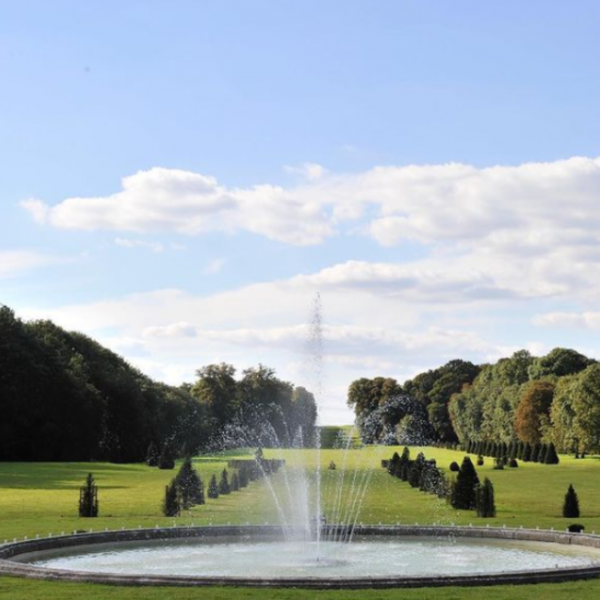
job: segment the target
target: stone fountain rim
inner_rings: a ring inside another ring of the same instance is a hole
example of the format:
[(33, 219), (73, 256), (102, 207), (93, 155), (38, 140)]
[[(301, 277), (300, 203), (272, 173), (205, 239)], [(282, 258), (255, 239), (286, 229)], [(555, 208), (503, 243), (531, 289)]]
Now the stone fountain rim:
[[(56, 549), (107, 543), (176, 539), (201, 539), (205, 537), (238, 536), (271, 537), (281, 533), (280, 526), (258, 525), (129, 529), (112, 531), (81, 533), (6, 543), (0, 546), (0, 574), (36, 579), (82, 582), (130, 586), (211, 586), (262, 587), (295, 587), (328, 589), (402, 588), (456, 586), (481, 586), (570, 581), (600, 577), (600, 563), (584, 567), (522, 571), (507, 573), (447, 576), (388, 576), (352, 578), (254, 578), (232, 577), (195, 577), (185, 576), (110, 574), (52, 569), (16, 562), (12, 559), (24, 554)], [(355, 534), (366, 536), (422, 536), (426, 537), (449, 536), (478, 539), (496, 539), (545, 542), (587, 547), (600, 548), (600, 535), (534, 529), (485, 527), (457, 527), (417, 525), (361, 525), (356, 527)], [(325, 528), (335, 527), (328, 524)]]

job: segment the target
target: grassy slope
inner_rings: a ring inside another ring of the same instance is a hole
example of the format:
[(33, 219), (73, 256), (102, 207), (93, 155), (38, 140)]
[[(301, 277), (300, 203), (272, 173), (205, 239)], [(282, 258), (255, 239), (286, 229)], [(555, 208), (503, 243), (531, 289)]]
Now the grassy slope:
[[(166, 519), (159, 514), (164, 486), (175, 473), (148, 468), (143, 465), (0, 463), (0, 539), (65, 532), (92, 527), (96, 529), (146, 526), (173, 524), (174, 519)], [(379, 465), (381, 459), (391, 456), (395, 448), (367, 448), (348, 452), (346, 478), (348, 483), (355, 467), (366, 474), (373, 465), (358, 521), (374, 523), (401, 523), (482, 524), (551, 528), (562, 529), (570, 522), (560, 517), (562, 501), (569, 483), (573, 483), (579, 495), (582, 508), (582, 521), (588, 532), (600, 529), (600, 460), (593, 458), (583, 460), (561, 457), (561, 464), (556, 467), (522, 463), (519, 469), (493, 471), (491, 458), (478, 471), (480, 475), (490, 477), (495, 485), (498, 517), (487, 521), (477, 518), (470, 512), (457, 511), (430, 495), (426, 495), (391, 477)], [(389, 591), (321, 592), (294, 590), (261, 591), (212, 589), (208, 590), (169, 590), (168, 598), (311, 598), (316, 595), (334, 598), (475, 598), (481, 596), (482, 589)], [(196, 508), (177, 520), (178, 524), (274, 521), (270, 496), (264, 484), (254, 483), (247, 489)], [(10, 578), (0, 578), (0, 598), (146, 598), (165, 597), (164, 590), (112, 588), (97, 586), (15, 580)], [(561, 585), (491, 588), (485, 590), (486, 598), (565, 598), (577, 595), (580, 600), (600, 596), (600, 581)], [(332, 515), (336, 483), (343, 474), (344, 455), (340, 450), (326, 450), (321, 453), (324, 482), (325, 514)], [(100, 487), (100, 518), (92, 520), (82, 520), (77, 517), (78, 488), (91, 469)], [(267, 456), (284, 456), (290, 467), (304, 464), (315, 467), (315, 451), (289, 452), (266, 451)], [(225, 465), (226, 457), (198, 458), (195, 464), (205, 482), (214, 473), (219, 474)], [(447, 467), (452, 460), (462, 460), (463, 453), (427, 448), (426, 456), (437, 460), (439, 466)], [(276, 487), (283, 486), (283, 477), (279, 474), (274, 481)], [(337, 464), (336, 472), (325, 469), (332, 460)]]

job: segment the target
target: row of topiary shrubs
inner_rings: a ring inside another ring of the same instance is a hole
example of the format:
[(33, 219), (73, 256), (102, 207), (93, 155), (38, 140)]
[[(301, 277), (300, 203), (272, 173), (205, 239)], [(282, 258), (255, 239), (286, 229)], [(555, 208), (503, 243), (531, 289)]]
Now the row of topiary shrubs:
[(382, 465), (387, 469), (389, 474), (424, 492), (431, 493), (446, 500), (455, 508), (470, 510), (475, 509), (480, 517), (495, 517), (496, 513), (493, 484), (486, 478), (481, 485), (474, 466), (469, 457), (465, 457), (460, 467), (455, 463), (457, 467), (457, 474), (455, 479), (448, 479), (442, 471), (438, 468), (435, 460), (427, 460), (421, 451), (415, 460), (411, 460), (409, 449), (405, 447), (401, 456), (396, 451), (390, 460), (382, 461)]
[[(187, 510), (194, 506), (205, 504), (204, 484), (198, 473), (193, 466), (191, 458), (186, 457), (177, 474), (170, 483), (166, 486), (162, 509), (165, 516), (172, 517), (180, 516), (181, 510)], [(222, 470), (220, 480), (213, 474), (210, 480), (206, 495), (211, 499), (216, 499), (221, 495), (227, 495), (247, 487), (249, 483), (261, 477), (266, 477), (276, 472), (284, 463), (283, 461), (271, 460), (262, 458), (262, 452), (259, 448), (255, 460), (236, 460), (234, 470), (230, 480), (227, 469)]]
[(530, 444), (526, 442), (514, 441), (508, 444), (504, 442), (495, 442), (469, 441), (466, 445), (466, 451), (470, 454), (475, 454), (479, 456), (486, 456), (501, 459), (506, 459), (506, 462), (512, 459), (522, 460), (524, 462), (534, 462), (544, 464), (559, 464), (559, 458), (555, 447), (553, 443), (548, 444), (544, 443)]

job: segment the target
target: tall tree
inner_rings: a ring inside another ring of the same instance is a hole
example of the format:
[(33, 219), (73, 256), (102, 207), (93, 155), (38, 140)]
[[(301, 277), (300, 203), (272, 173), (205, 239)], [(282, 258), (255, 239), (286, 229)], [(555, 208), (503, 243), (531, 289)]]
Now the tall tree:
[(235, 379), (235, 369), (231, 364), (222, 363), (205, 366), (195, 372), (198, 378), (191, 388), (191, 394), (209, 409), (211, 417), (219, 428), (232, 419), (239, 407), (239, 400), (237, 392), (237, 383)]
[(533, 444), (538, 444), (542, 441), (543, 427), (549, 428), (549, 414), (554, 395), (555, 385), (548, 381), (533, 381), (526, 386), (521, 396), (520, 401), (515, 413), (515, 431), (520, 440)]

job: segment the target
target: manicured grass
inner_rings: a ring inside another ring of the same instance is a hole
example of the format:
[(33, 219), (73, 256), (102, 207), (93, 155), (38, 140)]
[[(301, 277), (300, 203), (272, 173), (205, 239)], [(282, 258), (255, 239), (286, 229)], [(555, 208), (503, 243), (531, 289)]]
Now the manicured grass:
[[(162, 518), (160, 508), (165, 486), (177, 471), (161, 471), (141, 465), (115, 465), (104, 463), (0, 463), (0, 540), (94, 528), (95, 530), (161, 526), (168, 525), (277, 522), (271, 495), (264, 482), (254, 482), (246, 489), (196, 507), (178, 519)], [(519, 468), (494, 472), (492, 459), (486, 458), (484, 466), (477, 468), (480, 477), (488, 477), (494, 482), (498, 515), (495, 519), (478, 519), (472, 512), (455, 510), (432, 495), (421, 493), (387, 474), (379, 462), (402, 448), (386, 447), (369, 447), (350, 451), (324, 450), (319, 454), (323, 480), (324, 513), (333, 521), (340, 480), (345, 479), (343, 498), (347, 498), (356, 469), (355, 490), (365, 483), (365, 494), (357, 521), (367, 523), (394, 523), (483, 524), (564, 529), (571, 521), (560, 517), (563, 499), (569, 483), (578, 491), (583, 516), (577, 520), (585, 525), (587, 532), (600, 531), (600, 460), (595, 457), (579, 460), (561, 455), (561, 465), (554, 466), (520, 463)], [(374, 600), (378, 598), (437, 599), (480, 598), (485, 593), (486, 599), (527, 597), (531, 600), (576, 597), (580, 600), (600, 596), (600, 581), (534, 586), (505, 586), (493, 588), (362, 591), (259, 590), (214, 588), (180, 589), (126, 588), (0, 578), (0, 599), (93, 598), (125, 599), (134, 598), (249, 598), (302, 599), (315, 597)], [(99, 484), (100, 518), (80, 519), (77, 515), (78, 490), (90, 470)], [(315, 451), (266, 450), (264, 456), (286, 458), (289, 474), (302, 465), (316, 470), (317, 456)], [(212, 474), (220, 474), (229, 456), (195, 458), (195, 465), (206, 484)], [(446, 468), (454, 460), (460, 463), (465, 453), (423, 447), (426, 457), (436, 459), (440, 467)], [(285, 474), (279, 473), (270, 481), (279, 495), (288, 493)], [(336, 470), (327, 469), (332, 460)], [(421, 449), (412, 449), (413, 457)]]

